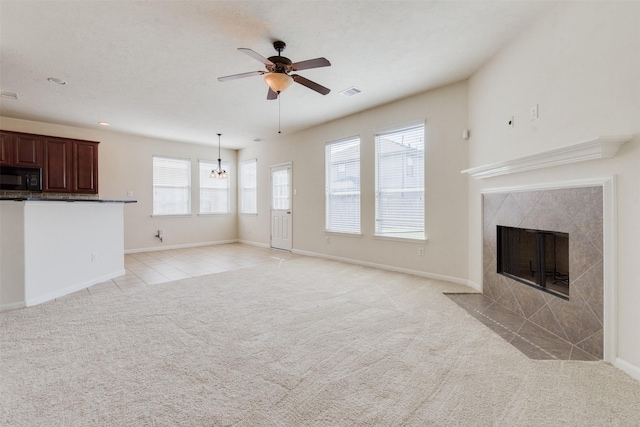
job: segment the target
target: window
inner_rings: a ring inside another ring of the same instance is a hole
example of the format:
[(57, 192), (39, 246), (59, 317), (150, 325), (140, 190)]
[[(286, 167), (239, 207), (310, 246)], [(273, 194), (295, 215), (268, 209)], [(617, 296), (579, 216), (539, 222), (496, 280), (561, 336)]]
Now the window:
[(360, 139), (358, 137), (335, 142), (327, 143), (325, 147), (325, 175), (326, 191), (325, 214), (325, 227), (326, 231), (349, 233), (360, 233)]
[(253, 160), (242, 162), (240, 165), (240, 213), (247, 214), (257, 214), (257, 160)]
[(199, 214), (223, 214), (230, 213), (230, 164), (226, 163), (221, 163), (221, 168), (227, 172), (227, 178), (223, 179), (210, 177), (211, 171), (218, 168), (218, 163), (200, 160), (199, 166), (200, 202)]
[(272, 185), (272, 209), (281, 210), (290, 209), (290, 167), (287, 167), (280, 170), (271, 171)]
[(375, 148), (376, 160), (375, 165), (376, 199), (375, 213), (376, 217), (375, 234), (381, 236), (420, 239), (425, 239), (424, 217), (424, 124), (375, 135)]
[(190, 172), (191, 164), (190, 160), (171, 158), (159, 157), (153, 156), (153, 215), (179, 215), (191, 213), (191, 174)]

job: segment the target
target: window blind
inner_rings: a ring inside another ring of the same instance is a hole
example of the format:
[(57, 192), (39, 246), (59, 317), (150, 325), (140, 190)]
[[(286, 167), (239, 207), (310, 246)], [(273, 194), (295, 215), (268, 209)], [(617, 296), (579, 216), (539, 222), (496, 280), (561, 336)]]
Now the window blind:
[(376, 235), (394, 237), (425, 239), (424, 218), (424, 148), (424, 125), (420, 125), (375, 135), (375, 178), (376, 183), (375, 230)]
[(272, 209), (281, 210), (290, 209), (290, 178), (289, 180), (290, 169), (289, 168), (273, 172), (272, 173)]
[(360, 137), (345, 140), (327, 143), (325, 147), (325, 183), (326, 191), (325, 214), (325, 227), (327, 231), (358, 234), (361, 230), (360, 221)]
[(153, 156), (153, 215), (170, 215), (191, 214), (191, 176), (190, 172), (191, 164), (190, 160)]
[(220, 167), (227, 172), (227, 178), (223, 179), (210, 177), (211, 171), (218, 168), (218, 162), (202, 161), (202, 159), (199, 163), (200, 206), (199, 213), (206, 214), (221, 214), (230, 213), (230, 164), (222, 162)]
[(253, 160), (242, 162), (240, 165), (240, 213), (249, 214), (257, 214), (257, 160)]

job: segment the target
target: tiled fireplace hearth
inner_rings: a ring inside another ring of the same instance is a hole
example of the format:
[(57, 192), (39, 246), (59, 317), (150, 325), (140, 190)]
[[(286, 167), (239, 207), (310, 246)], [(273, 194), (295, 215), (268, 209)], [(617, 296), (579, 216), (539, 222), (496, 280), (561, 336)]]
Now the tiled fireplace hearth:
[[(585, 352), (597, 359), (603, 359), (603, 191), (601, 186), (530, 191), (517, 191), (501, 193), (488, 193), (483, 195), (483, 292), (485, 297), (510, 311), (524, 320), (523, 325), (532, 324), (547, 331), (566, 343), (577, 354)], [(497, 226), (569, 233), (569, 272), (570, 280), (568, 300), (532, 287), (497, 273)]]

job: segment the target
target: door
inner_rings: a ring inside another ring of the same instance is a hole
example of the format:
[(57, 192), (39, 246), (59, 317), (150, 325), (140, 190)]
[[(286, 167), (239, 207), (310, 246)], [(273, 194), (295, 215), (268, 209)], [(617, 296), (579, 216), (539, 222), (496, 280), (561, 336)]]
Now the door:
[(291, 163), (271, 167), (271, 248), (291, 251), (292, 247), (292, 216), (291, 203), (292, 181), (292, 167)]

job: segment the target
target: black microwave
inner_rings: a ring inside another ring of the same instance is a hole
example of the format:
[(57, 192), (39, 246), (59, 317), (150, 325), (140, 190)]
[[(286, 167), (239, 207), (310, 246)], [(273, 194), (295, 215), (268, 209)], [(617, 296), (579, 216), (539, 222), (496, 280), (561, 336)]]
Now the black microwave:
[(19, 167), (7, 166), (0, 166), (0, 190), (27, 191), (33, 191), (37, 192), (42, 191), (42, 169), (40, 168)]

